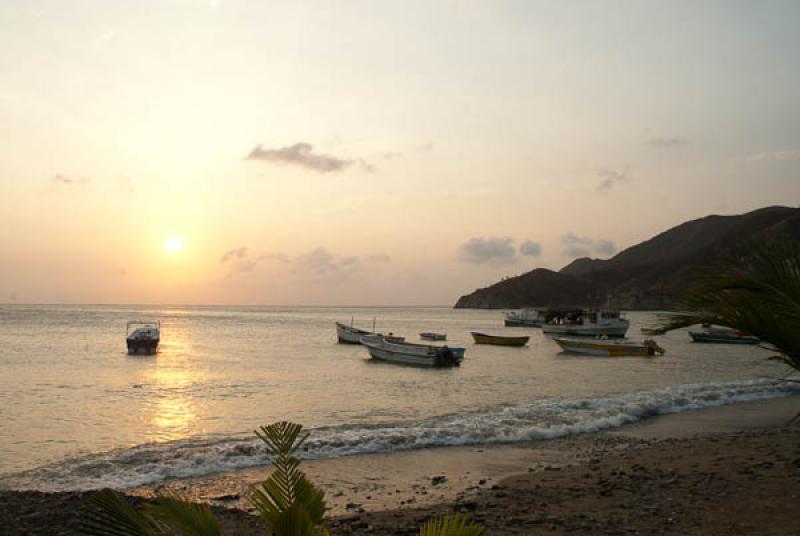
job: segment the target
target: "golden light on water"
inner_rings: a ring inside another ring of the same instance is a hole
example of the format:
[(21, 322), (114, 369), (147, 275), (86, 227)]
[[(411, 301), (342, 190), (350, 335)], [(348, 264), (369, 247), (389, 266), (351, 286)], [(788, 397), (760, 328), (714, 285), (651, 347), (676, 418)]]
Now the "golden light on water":
[(165, 250), (171, 253), (179, 253), (183, 248), (184, 244), (182, 238), (176, 235), (172, 235), (165, 240), (164, 245)]

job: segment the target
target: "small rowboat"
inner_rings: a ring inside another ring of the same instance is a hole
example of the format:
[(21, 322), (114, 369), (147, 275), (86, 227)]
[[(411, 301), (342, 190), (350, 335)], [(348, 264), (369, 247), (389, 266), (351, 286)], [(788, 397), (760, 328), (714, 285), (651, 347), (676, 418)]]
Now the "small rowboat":
[(459, 366), (464, 356), (465, 348), (453, 348), (411, 343), (396, 343), (388, 341), (385, 337), (377, 335), (363, 337), (361, 342), (367, 349), (372, 359), (399, 364), (432, 367), (452, 367)]
[(565, 352), (576, 353), (598, 356), (646, 356), (663, 355), (666, 351), (658, 345), (655, 341), (648, 339), (642, 341), (577, 338), (553, 337), (553, 339)]
[(483, 344), (520, 347), (526, 345), (531, 337), (527, 336), (500, 336), (492, 335), (476, 332), (471, 332), (471, 333), (476, 344)]
[(442, 341), (447, 340), (447, 335), (438, 333), (430, 332), (424, 332), (419, 334), (420, 338), (424, 340), (438, 341)]

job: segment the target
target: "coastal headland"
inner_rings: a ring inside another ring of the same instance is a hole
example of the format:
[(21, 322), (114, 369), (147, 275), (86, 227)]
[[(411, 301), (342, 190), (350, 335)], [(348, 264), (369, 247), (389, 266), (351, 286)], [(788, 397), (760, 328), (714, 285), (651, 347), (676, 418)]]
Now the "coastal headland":
[[(325, 490), (331, 510), (328, 521), (332, 534), (414, 534), (428, 517), (454, 511), (464, 511), (487, 527), (489, 534), (588, 534), (797, 535), (800, 519), (796, 506), (800, 491), (800, 425), (789, 422), (800, 410), (800, 397), (792, 397), (742, 403), (652, 418), (619, 429), (546, 441), (480, 446), (445, 447), (384, 454), (370, 454), (303, 462), (307, 474)], [(174, 493), (214, 505), (226, 534), (263, 534), (258, 518), (248, 513), (244, 495), (249, 484), (265, 477), (267, 469), (254, 469), (172, 482), (128, 491), (143, 500), (155, 493)], [(1, 491), (0, 496), (0, 534), (75, 534), (86, 497), (81, 492), (52, 493)]]

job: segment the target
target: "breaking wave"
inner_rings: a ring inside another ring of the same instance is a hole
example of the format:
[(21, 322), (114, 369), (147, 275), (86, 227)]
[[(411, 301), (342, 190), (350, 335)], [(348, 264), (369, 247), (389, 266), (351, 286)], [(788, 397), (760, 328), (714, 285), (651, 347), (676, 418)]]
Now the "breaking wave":
[[(585, 399), (550, 398), (413, 421), (402, 421), (372, 425), (338, 425), (313, 429), (300, 457), (307, 459), (331, 458), (356, 454), (397, 451), (428, 447), (542, 440), (614, 428), (652, 416), (741, 402), (800, 394), (798, 384), (766, 380), (683, 386)], [(227, 438), (219, 439), (191, 439), (160, 443), (151, 443), (73, 458), (0, 478), (0, 487), (12, 489), (33, 489), (45, 491), (83, 490), (110, 487), (121, 489), (145, 485), (168, 479), (193, 477), (269, 464), (269, 459), (257, 438)]]

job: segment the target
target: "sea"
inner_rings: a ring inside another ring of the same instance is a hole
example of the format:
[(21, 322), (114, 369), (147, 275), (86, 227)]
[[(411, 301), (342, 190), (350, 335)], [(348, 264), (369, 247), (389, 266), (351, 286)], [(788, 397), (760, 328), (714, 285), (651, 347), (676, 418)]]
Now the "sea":
[[(619, 427), (658, 415), (746, 401), (800, 394), (799, 385), (779, 380), (787, 374), (785, 367), (769, 359), (770, 351), (754, 346), (695, 344), (684, 329), (657, 338), (667, 354), (654, 358), (608, 358), (568, 355), (536, 328), (503, 328), (503, 311), (395, 307), (375, 308), (293, 307), (1, 305), (0, 310), (0, 488), (54, 491), (112, 487), (121, 489), (269, 464), (269, 459), (252, 431), (274, 421), (289, 420), (303, 424), (311, 434), (300, 455), (312, 459), (443, 446), (543, 440)], [(467, 348), (461, 368), (427, 369), (371, 361), (364, 346), (337, 344), (335, 321), (403, 336), (416, 342), (421, 331), (447, 332), (449, 346)], [(125, 343), (126, 321), (159, 320), (163, 328), (160, 350), (155, 356), (127, 355)], [(531, 335), (529, 346), (521, 348), (473, 345), (471, 330), (499, 334)], [(626, 312), (631, 322), (630, 337), (659, 319), (658, 312)]]

